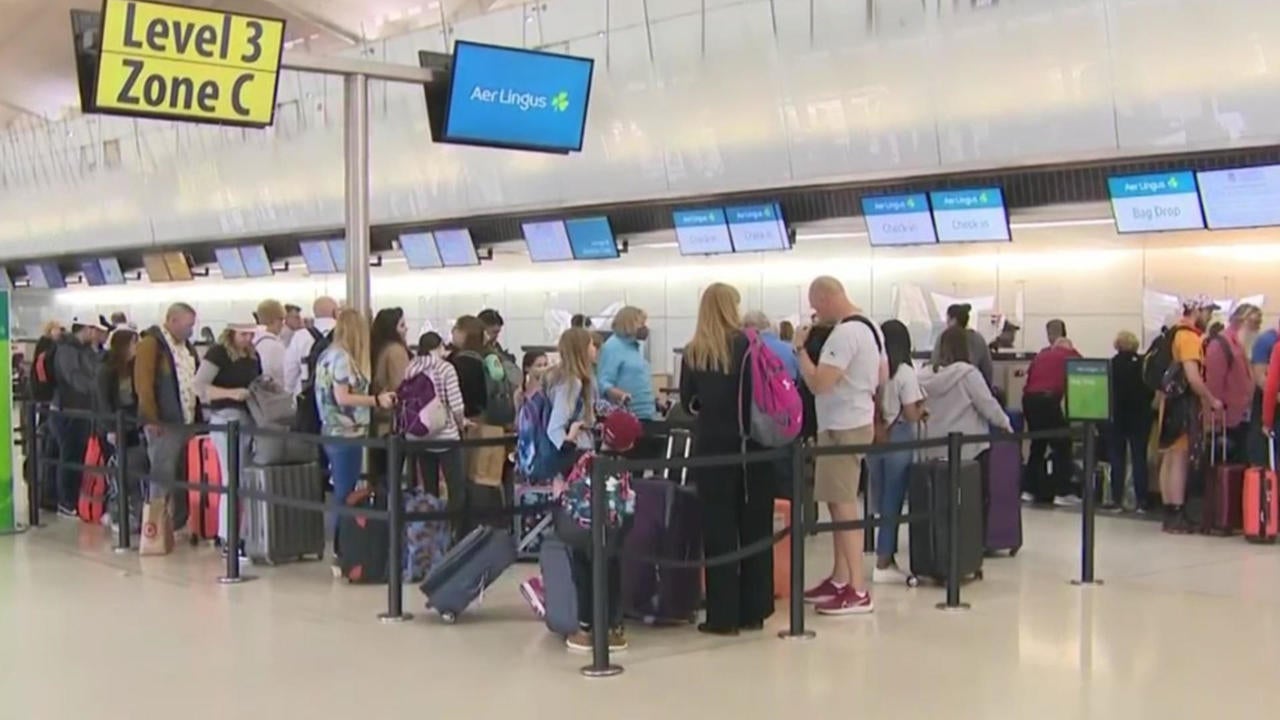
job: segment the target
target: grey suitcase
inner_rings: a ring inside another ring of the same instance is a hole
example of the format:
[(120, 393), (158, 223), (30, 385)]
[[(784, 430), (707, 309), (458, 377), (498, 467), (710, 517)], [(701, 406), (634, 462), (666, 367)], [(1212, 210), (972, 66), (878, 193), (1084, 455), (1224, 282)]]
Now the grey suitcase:
[(427, 598), (427, 607), (436, 611), (446, 623), (453, 623), (516, 559), (516, 544), (510, 532), (485, 525), (476, 528), (451, 549), (431, 570), (420, 588)]
[[(306, 559), (323, 559), (325, 549), (324, 514), (317, 511), (300, 509), (247, 499), (244, 504), (246, 552), (252, 561), (269, 565)], [(317, 463), (269, 466), (247, 466), (242, 474), (242, 481), (246, 489), (298, 500), (323, 501), (320, 469)]]
[(539, 565), (544, 589), (545, 621), (548, 628), (551, 632), (567, 636), (580, 630), (577, 594), (573, 573), (570, 547), (557, 537), (548, 535), (542, 542), (539, 553)]
[[(939, 583), (945, 583), (949, 570), (949, 515), (951, 503), (948, 480), (949, 468), (946, 461), (934, 460), (913, 463), (909, 469), (908, 497), (912, 513), (927, 512), (932, 520), (911, 521), (909, 528), (909, 550), (911, 571), (914, 575), (929, 578)], [(984, 508), (981, 465), (975, 460), (961, 461), (960, 472), (959, 537), (960, 541), (958, 562), (960, 579), (981, 579), (984, 554)]]

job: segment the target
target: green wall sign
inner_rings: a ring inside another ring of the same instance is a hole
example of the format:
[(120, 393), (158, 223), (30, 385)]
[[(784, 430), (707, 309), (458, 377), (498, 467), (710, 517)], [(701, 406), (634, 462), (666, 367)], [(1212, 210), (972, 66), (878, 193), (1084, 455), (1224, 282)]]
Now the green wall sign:
[(1111, 417), (1111, 386), (1110, 363), (1107, 359), (1068, 359), (1066, 369), (1066, 416), (1069, 421), (1109, 421)]

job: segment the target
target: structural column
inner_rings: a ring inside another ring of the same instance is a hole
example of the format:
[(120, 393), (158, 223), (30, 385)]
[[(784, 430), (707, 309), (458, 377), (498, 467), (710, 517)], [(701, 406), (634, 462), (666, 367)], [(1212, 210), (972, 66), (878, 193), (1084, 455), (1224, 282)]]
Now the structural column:
[(369, 252), (370, 244), (369, 122), (368, 78), (365, 74), (357, 73), (345, 76), (345, 113), (344, 136), (345, 158), (345, 214), (347, 261), (346, 278), (346, 301), (348, 305), (367, 314), (371, 313)]

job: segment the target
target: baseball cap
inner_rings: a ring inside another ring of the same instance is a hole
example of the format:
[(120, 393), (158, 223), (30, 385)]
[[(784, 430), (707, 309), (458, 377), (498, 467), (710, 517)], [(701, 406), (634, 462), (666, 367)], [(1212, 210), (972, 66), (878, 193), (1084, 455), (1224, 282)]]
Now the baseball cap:
[(603, 418), (602, 424), (601, 437), (603, 441), (613, 452), (625, 452), (631, 450), (643, 433), (643, 429), (639, 420), (633, 413), (625, 410), (615, 409)]
[(1185, 298), (1182, 303), (1183, 314), (1205, 310), (1219, 310), (1220, 306), (1208, 296), (1203, 294), (1199, 294)]

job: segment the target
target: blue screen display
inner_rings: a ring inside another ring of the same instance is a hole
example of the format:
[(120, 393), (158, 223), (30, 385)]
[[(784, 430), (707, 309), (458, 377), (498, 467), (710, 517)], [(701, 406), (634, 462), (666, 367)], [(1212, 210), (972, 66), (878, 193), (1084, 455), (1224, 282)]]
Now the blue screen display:
[(592, 59), (457, 41), (454, 50), (448, 114), (444, 124), (444, 142), (566, 153), (581, 150), (594, 63)]
[(57, 262), (46, 262), (41, 265), (43, 265), (43, 273), (46, 286), (51, 289), (62, 289), (66, 288), (66, 279)]
[(573, 260), (573, 254), (564, 221), (555, 221), (533, 222), (522, 223), (522, 228), (530, 258), (534, 262), (551, 262)]
[(274, 274), (270, 259), (263, 245), (242, 246), (239, 251), (247, 277), (254, 278), (269, 277)]
[(941, 243), (964, 242), (1007, 241), (1011, 239), (1002, 190), (997, 187), (990, 187), (951, 191), (936, 191), (929, 194), (938, 239)]
[(733, 248), (724, 210), (720, 208), (680, 210), (673, 211), (673, 219), (679, 248), (681, 255), (697, 255), (731, 253)]
[(333, 258), (329, 251), (326, 241), (306, 241), (300, 243), (301, 253), (309, 274), (332, 274), (337, 272)]
[(48, 284), (45, 278), (44, 267), (40, 264), (36, 263), (26, 264), (26, 271), (30, 288), (40, 289), (47, 288)]
[(447, 229), (434, 231), (434, 235), (436, 246), (440, 259), (445, 267), (451, 267), (474, 266), (479, 264), (479, 260), (469, 229)]
[(106, 281), (100, 265), (97, 260), (82, 260), (80, 266), (85, 282), (92, 287), (96, 287), (105, 285)]
[(98, 260), (106, 284), (111, 285), (122, 285), (126, 283), (119, 260), (115, 257), (103, 257)]
[(400, 236), (399, 242), (407, 264), (410, 269), (429, 269), (442, 267), (442, 262), (436, 247), (435, 241), (431, 233), (427, 232), (420, 233), (408, 233)]
[(927, 196), (922, 193), (863, 197), (861, 203), (868, 231), (870, 246), (875, 247), (936, 244), (937, 238)]
[(220, 269), (222, 276), (227, 279), (240, 279), (246, 277), (246, 270), (241, 256), (239, 252), (236, 248), (217, 248), (215, 251), (215, 257)]
[(344, 273), (347, 271), (346, 239), (337, 239), (328, 241), (328, 247), (337, 273)]
[(573, 257), (577, 259), (613, 259), (619, 257), (619, 250), (608, 217), (599, 217), (572, 219), (565, 221), (566, 228)]
[(764, 205), (759, 205), (728, 207), (725, 210), (734, 252), (776, 251), (788, 249), (790, 244), (786, 228), (783, 221), (780, 207), (776, 202)]

